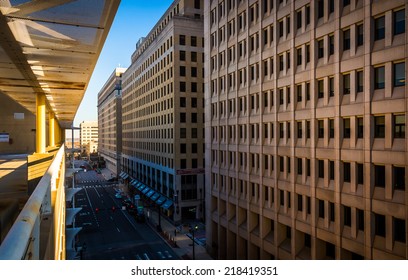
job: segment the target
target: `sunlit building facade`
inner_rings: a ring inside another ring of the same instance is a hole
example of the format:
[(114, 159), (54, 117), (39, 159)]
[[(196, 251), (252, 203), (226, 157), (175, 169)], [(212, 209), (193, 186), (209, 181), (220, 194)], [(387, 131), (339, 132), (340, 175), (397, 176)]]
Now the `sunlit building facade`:
[(98, 151), (100, 156), (105, 160), (106, 166), (111, 172), (114, 177), (120, 174), (120, 163), (122, 144), (122, 93), (121, 89), (122, 85), (122, 75), (127, 69), (118, 67), (113, 72), (104, 85), (98, 94)]
[(276, 0), (245, 1), (237, 0), (205, 1), (204, 15), (205, 45), (205, 74), (206, 179), (208, 185), (206, 195), (207, 247), (212, 256), (218, 259), (407, 259), (407, 224), (408, 202), (406, 176), (408, 143), (405, 131), (407, 109), (406, 80), (407, 38), (405, 21), (407, 1), (335, 0), (308, 1)]
[(98, 122), (96, 121), (84, 121), (80, 123), (80, 140), (81, 152), (86, 154), (87, 150), (87, 145), (89, 145), (92, 141), (92, 145), (97, 145), (98, 143)]
[[(138, 193), (141, 186), (144, 192), (139, 194), (148, 202), (161, 207), (161, 211), (176, 223), (189, 219), (199, 219), (203, 218), (204, 200), (204, 140), (203, 67), (204, 61), (203, 19), (202, 14), (204, 1), (184, 1), (180, 0), (173, 3), (146, 37), (140, 39), (132, 56), (132, 64), (123, 75), (123, 118), (123, 134), (122, 169), (133, 181)], [(165, 198), (167, 202), (163, 204), (161, 198)]]

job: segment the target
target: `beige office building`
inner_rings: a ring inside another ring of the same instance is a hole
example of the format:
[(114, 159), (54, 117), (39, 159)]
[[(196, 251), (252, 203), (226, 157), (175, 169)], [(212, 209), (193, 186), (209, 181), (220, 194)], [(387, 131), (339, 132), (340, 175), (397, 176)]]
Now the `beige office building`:
[(203, 19), (202, 14), (204, 1), (179, 0), (173, 3), (146, 37), (139, 40), (133, 53), (131, 65), (123, 75), (123, 126), (122, 177), (137, 189), (147, 203), (156, 204), (162, 212), (177, 223), (189, 219), (199, 219), (203, 218), (204, 200), (204, 120), (203, 68), (204, 62)]
[(99, 126), (98, 129), (98, 151), (100, 156), (102, 156), (106, 163), (106, 167), (110, 170), (113, 176), (120, 174), (120, 163), (122, 147), (122, 93), (121, 89), (122, 85), (122, 75), (127, 69), (118, 67), (112, 73), (98, 94), (98, 122)]
[(81, 152), (83, 153), (87, 153), (87, 145), (89, 145), (92, 141), (92, 145), (98, 144), (98, 122), (96, 121), (84, 121), (80, 123), (80, 142)]
[(408, 259), (407, 234), (408, 199), (406, 181), (408, 141), (405, 131), (407, 107), (406, 86), (407, 32), (405, 18), (408, 1), (334, 0), (307, 1), (299, 0), (260, 1), (216, 0), (204, 2), (205, 53), (206, 179), (209, 186), (206, 190), (207, 247), (212, 256), (219, 259)]

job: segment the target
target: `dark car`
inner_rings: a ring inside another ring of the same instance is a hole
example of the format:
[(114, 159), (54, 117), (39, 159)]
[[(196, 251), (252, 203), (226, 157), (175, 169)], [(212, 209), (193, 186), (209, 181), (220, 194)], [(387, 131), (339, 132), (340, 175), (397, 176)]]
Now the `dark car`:
[(134, 213), (136, 209), (135, 205), (133, 203), (130, 199), (126, 199), (122, 201), (122, 206), (125, 206), (127, 211), (130, 213)]

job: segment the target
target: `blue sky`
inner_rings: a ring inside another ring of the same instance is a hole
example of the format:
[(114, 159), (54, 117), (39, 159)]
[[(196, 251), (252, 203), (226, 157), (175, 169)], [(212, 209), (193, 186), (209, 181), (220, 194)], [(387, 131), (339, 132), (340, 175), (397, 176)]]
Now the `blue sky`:
[(135, 44), (141, 37), (146, 36), (164, 13), (174, 0), (122, 0), (110, 30), (86, 91), (85, 95), (75, 117), (74, 124), (77, 127), (82, 121), (93, 120), (97, 120), (97, 95), (100, 90), (116, 67), (129, 67), (131, 55), (135, 50)]

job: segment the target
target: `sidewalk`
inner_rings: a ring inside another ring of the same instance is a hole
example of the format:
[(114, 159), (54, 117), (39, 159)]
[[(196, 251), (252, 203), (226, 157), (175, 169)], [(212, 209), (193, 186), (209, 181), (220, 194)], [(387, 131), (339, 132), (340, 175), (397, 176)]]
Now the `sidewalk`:
[[(165, 218), (161, 216), (160, 220), (162, 231), (161, 235), (164, 240), (171, 246), (173, 250), (181, 259), (193, 260), (193, 252), (192, 239), (186, 235), (189, 234), (189, 228), (185, 227), (178, 227), (178, 229)], [(154, 230), (157, 231), (157, 225), (159, 224), (158, 215), (155, 209), (146, 209), (146, 215), (147, 219), (146, 223)], [(196, 242), (194, 246), (195, 256), (195, 260), (213, 260), (206, 251), (205, 246), (200, 245)]]
[(111, 179), (114, 175), (109, 169), (105, 168), (100, 168), (101, 173), (104, 177), (106, 181), (107, 180)]

